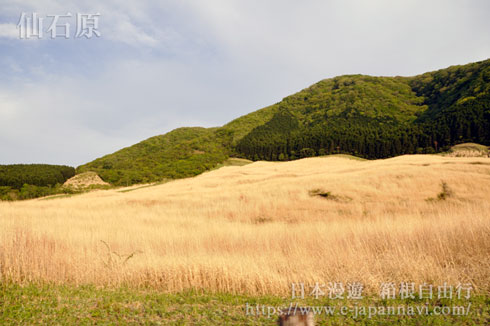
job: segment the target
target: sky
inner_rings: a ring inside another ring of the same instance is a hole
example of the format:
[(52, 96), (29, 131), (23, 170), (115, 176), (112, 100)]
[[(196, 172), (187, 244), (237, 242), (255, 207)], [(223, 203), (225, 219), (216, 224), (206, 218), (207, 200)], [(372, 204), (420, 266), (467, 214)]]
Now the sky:
[[(0, 164), (27, 163), (63, 164), (77, 166), (148, 138), (184, 126), (220, 126), (240, 116), (272, 104), (323, 79), (345, 74), (366, 74), (378, 76), (410, 76), (455, 65), (483, 60), (490, 57), (490, 2), (486, 0), (409, 0), (405, 1), (379, 0), (307, 0), (301, 1), (279, 0), (141, 0), (137, 1), (93, 0), (0, 0)], [(43, 38), (20, 38), (21, 13), (31, 18), (33, 13), (44, 19)], [(97, 14), (99, 35), (77, 37), (77, 15)], [(60, 17), (55, 30), (59, 35), (64, 33), (63, 24), (70, 24), (69, 37), (50, 37), (49, 28), (54, 15), (68, 15), (72, 17)]]

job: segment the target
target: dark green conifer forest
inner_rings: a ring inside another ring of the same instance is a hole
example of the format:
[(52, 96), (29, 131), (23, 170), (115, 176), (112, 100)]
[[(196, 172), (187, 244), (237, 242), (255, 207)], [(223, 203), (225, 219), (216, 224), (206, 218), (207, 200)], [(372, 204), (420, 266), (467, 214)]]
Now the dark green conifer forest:
[(0, 165), (0, 200), (28, 199), (55, 194), (60, 192), (60, 186), (68, 179), (75, 175), (75, 169), (72, 167), (61, 165), (35, 164), (15, 164), (13, 165)]

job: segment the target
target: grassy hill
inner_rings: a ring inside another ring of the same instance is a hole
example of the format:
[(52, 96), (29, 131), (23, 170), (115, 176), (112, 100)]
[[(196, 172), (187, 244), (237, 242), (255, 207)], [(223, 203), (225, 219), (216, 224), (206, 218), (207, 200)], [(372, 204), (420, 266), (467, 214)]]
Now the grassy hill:
[(446, 283), (455, 286), (460, 282), (470, 282), (483, 295), (490, 290), (488, 262), (490, 221), (488, 217), (490, 209), (490, 158), (460, 158), (437, 155), (405, 155), (384, 160), (355, 160), (340, 156), (315, 157), (287, 162), (256, 162), (242, 166), (228, 166), (191, 178), (177, 180), (124, 192), (119, 189), (87, 193), (76, 196), (14, 203), (0, 203), (0, 212), (9, 218), (0, 218), (0, 277), (18, 283), (28, 280), (41, 284), (92, 284), (96, 286), (122, 286), (178, 293), (185, 290), (256, 295), (276, 295), (291, 298), (291, 282), (358, 281), (365, 285), (365, 295), (377, 295), (380, 283), (410, 281), (419, 284), (426, 282), (435, 286)]
[[(247, 306), (265, 305), (269, 307), (312, 306), (376, 308), (379, 314), (317, 314), (317, 325), (462, 325), (488, 325), (490, 301), (489, 236), (490, 228), (490, 158), (459, 158), (440, 155), (407, 155), (381, 160), (361, 160), (343, 155), (332, 155), (285, 162), (250, 162), (233, 159), (225, 161), (228, 166), (193, 177), (154, 185), (134, 186), (132, 191), (117, 189), (31, 201), (0, 204), (0, 325), (274, 325), (278, 315), (247, 314)], [(346, 289), (342, 298), (329, 299), (329, 282), (339, 282)], [(413, 282), (416, 290), (413, 298), (402, 298), (398, 289), (402, 282)], [(381, 286), (391, 281), (397, 289), (395, 299), (381, 297)], [(361, 299), (349, 298), (349, 282), (358, 282), (363, 286)], [(292, 298), (292, 283), (305, 285), (305, 299)], [(458, 285), (472, 289), (470, 298), (458, 297)], [(417, 289), (433, 285), (433, 297), (423, 297)], [(408, 310), (400, 315), (389, 313), (387, 307), (401, 307)], [(448, 289), (452, 297), (441, 298), (439, 288)], [(316, 297), (312, 290), (318, 284), (324, 293)], [(428, 308), (428, 315), (407, 312)], [(466, 307), (463, 312), (455, 313), (453, 307)], [(484, 148), (466, 144), (465, 148)]]
[(77, 168), (77, 173), (92, 171), (97, 172), (104, 181), (117, 185), (126, 185), (158, 181), (166, 178), (173, 179), (194, 176), (212, 168), (226, 160), (229, 156), (229, 150), (232, 137), (226, 133), (215, 128), (197, 128), (180, 128), (163, 135), (156, 136), (129, 147), (120, 150)]
[(376, 77), (361, 75), (347, 75), (323, 80), (272, 105), (238, 118), (219, 128), (180, 128), (164, 135), (156, 136), (76, 168), (78, 172), (95, 171), (106, 181), (118, 185), (125, 185), (193, 176), (217, 166), (231, 156), (255, 160), (287, 160), (329, 154), (348, 154), (370, 159), (391, 157), (404, 154), (431, 153), (448, 150), (453, 145), (465, 142), (472, 142), (490, 145), (490, 59), (480, 62), (451, 67), (413, 77)]
[(483, 145), (471, 143), (464, 143), (453, 146), (450, 149), (447, 153), (443, 154), (447, 156), (460, 157), (490, 157), (490, 151), (489, 147)]
[(490, 143), (490, 59), (482, 62), (461, 66), (457, 66), (413, 77), (374, 77), (359, 75), (343, 76), (325, 80), (287, 98), (275, 105), (276, 111), (271, 120), (255, 128), (237, 142), (236, 152), (247, 158), (255, 160), (286, 160), (327, 154), (344, 153), (372, 159), (415, 153), (430, 153), (447, 149), (454, 144), (464, 142)]

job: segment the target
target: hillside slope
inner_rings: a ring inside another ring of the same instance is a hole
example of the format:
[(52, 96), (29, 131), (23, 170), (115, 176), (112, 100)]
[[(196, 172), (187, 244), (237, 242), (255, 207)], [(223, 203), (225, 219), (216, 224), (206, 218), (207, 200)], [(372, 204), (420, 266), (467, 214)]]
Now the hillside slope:
[(373, 159), (415, 153), (429, 153), (447, 149), (454, 144), (464, 142), (490, 143), (490, 60), (462, 66), (457, 66), (413, 77), (374, 77), (358, 75), (338, 77), (322, 81), (298, 93), (288, 97), (276, 105), (278, 110), (270, 121), (257, 127), (238, 141), (236, 149), (239, 154), (253, 160), (284, 160), (335, 153), (346, 153)]
[(197, 128), (180, 128), (163, 135), (153, 137), (139, 143), (93, 161), (77, 168), (77, 173), (92, 171), (97, 172), (104, 181), (117, 185), (126, 185), (159, 181), (165, 179), (173, 179), (194, 176), (212, 168), (229, 158), (230, 137), (215, 128)]
[(362, 75), (348, 75), (323, 80), (274, 104), (236, 119), (220, 128), (181, 128), (164, 135), (154, 137), (79, 167), (76, 172), (95, 171), (106, 181), (121, 185), (155, 181), (165, 178), (178, 178), (196, 175), (221, 163), (230, 155), (255, 160), (287, 160), (329, 154), (343, 153), (371, 159), (418, 153), (432, 153), (444, 150), (457, 143), (472, 142), (490, 145), (490, 60), (440, 70), (413, 77), (374, 77)]
[(290, 282), (347, 282), (355, 280), (364, 284), (366, 293), (376, 294), (380, 283), (388, 281), (398, 283), (407, 281), (440, 285), (445, 282), (454, 286), (463, 280), (472, 283), (476, 291), (490, 291), (489, 277), (490, 185), (490, 158), (458, 158), (439, 155), (406, 155), (382, 160), (356, 160), (335, 156), (309, 158), (287, 162), (256, 162), (243, 166), (225, 167), (197, 176), (124, 192), (114, 189), (66, 198), (9, 203), (0, 203), (0, 248), (0, 275), (14, 281), (108, 285), (121, 285), (139, 288), (154, 288), (164, 292), (180, 292), (190, 289), (208, 292), (290, 295)]

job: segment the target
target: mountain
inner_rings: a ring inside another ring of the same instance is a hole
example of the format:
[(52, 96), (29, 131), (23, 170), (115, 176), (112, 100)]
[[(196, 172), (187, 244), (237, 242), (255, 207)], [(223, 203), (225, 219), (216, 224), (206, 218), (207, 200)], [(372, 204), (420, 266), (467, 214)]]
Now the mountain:
[(126, 185), (150, 182), (194, 176), (212, 168), (224, 161), (230, 156), (231, 136), (228, 132), (215, 128), (207, 128), (195, 127), (193, 128), (182, 128), (176, 129), (166, 134), (153, 137), (139, 143), (93, 161), (77, 168), (77, 173), (92, 171), (96, 172), (105, 181), (117, 185)]
[(346, 153), (370, 159), (417, 153), (432, 153), (447, 149), (456, 143), (473, 142), (490, 145), (490, 64), (489, 60), (439, 70), (412, 77), (375, 77), (363, 75), (347, 75), (323, 80), (272, 105), (238, 118), (219, 128), (180, 128), (163, 135), (150, 138), (137, 144), (78, 167), (77, 172), (95, 171), (106, 181), (118, 185), (123, 185), (193, 176), (211, 169), (231, 156), (240, 157), (256, 160), (289, 160), (306, 157), (336, 153)]

